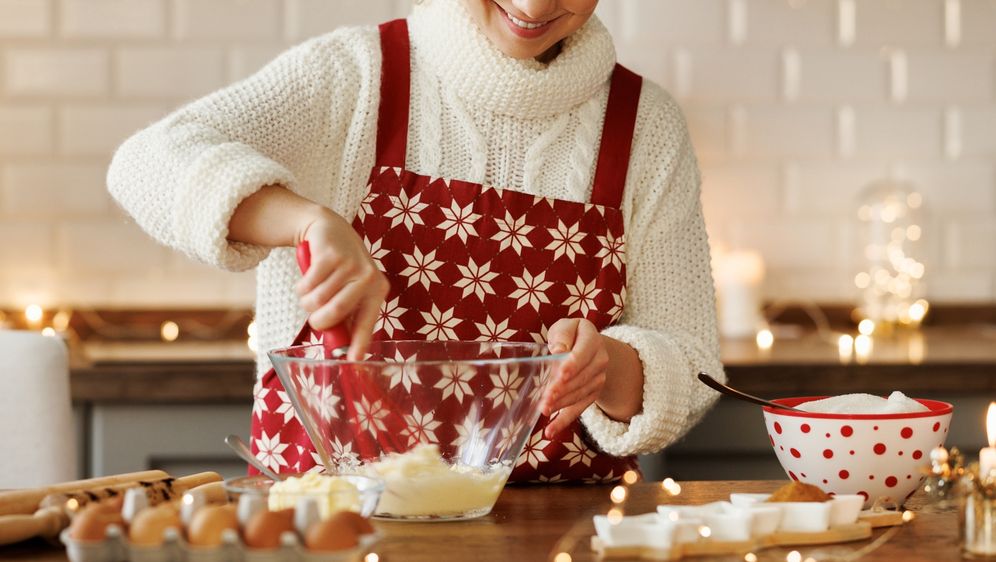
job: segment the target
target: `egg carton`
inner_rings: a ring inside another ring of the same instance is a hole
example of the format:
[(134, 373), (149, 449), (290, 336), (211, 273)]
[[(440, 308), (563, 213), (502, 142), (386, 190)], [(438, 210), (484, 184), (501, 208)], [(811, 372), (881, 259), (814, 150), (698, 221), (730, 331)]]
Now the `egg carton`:
[(245, 545), (234, 530), (224, 532), (222, 545), (215, 547), (202, 547), (190, 545), (176, 529), (166, 529), (163, 545), (149, 546), (130, 544), (120, 526), (112, 525), (107, 528), (107, 539), (97, 542), (76, 540), (70, 537), (68, 529), (60, 533), (60, 540), (66, 545), (68, 558), (73, 562), (279, 562), (358, 562), (381, 537), (380, 533), (361, 535), (359, 545), (351, 549), (333, 552), (313, 552), (304, 548), (295, 532), (287, 531), (281, 535), (281, 546), (273, 549), (253, 549)]

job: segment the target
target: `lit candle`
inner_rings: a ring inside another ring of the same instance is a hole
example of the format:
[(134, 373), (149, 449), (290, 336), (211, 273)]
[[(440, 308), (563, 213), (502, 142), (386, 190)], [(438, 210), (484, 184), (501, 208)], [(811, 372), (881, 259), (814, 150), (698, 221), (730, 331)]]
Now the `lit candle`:
[(842, 334), (838, 340), (838, 347), (839, 359), (841, 363), (849, 363), (851, 359), (854, 345), (854, 338), (848, 334)]
[(719, 311), (719, 328), (722, 336), (732, 338), (743, 338), (754, 335), (762, 322), (760, 289), (764, 274), (764, 264), (760, 255), (754, 252), (740, 251), (717, 256), (714, 274), (717, 288)]
[(986, 422), (989, 447), (982, 448), (979, 456), (980, 462), (980, 476), (983, 478), (988, 478), (993, 470), (996, 470), (996, 402), (991, 402), (988, 409)]
[(856, 358), (859, 363), (864, 364), (868, 362), (873, 348), (873, 340), (869, 335), (861, 334), (854, 339), (854, 349)]

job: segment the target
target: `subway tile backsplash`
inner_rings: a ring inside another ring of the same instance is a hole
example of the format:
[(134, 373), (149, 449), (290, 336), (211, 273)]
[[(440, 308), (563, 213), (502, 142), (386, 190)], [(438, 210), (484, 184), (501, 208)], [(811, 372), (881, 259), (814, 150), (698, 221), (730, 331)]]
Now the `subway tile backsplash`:
[[(712, 244), (723, 249), (757, 249), (767, 260), (766, 296), (829, 302), (853, 299), (852, 278), (860, 261), (854, 222), (858, 195), (867, 183), (888, 176), (910, 179), (925, 193), (926, 296), (944, 302), (996, 302), (996, 4), (996, 0), (602, 0), (598, 13), (613, 32), (621, 61), (670, 90), (683, 105), (702, 166), (704, 207)], [(412, 0), (0, 0), (0, 307), (32, 303), (110, 306), (246, 306), (254, 301), (253, 275), (217, 272), (157, 247), (115, 207), (103, 188), (104, 172), (114, 149), (125, 137), (178, 105), (252, 73), (289, 45), (342, 25), (374, 23), (408, 13)]]

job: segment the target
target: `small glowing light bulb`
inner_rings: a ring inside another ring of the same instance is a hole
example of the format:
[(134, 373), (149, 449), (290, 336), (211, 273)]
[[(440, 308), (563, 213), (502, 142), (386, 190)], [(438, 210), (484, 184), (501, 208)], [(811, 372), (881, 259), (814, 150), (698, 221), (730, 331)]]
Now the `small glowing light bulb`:
[(868, 319), (864, 319), (859, 322), (858, 330), (860, 334), (868, 336), (874, 333), (875, 327), (875, 321)]
[(618, 524), (622, 521), (623, 517), (623, 511), (617, 508), (611, 508), (607, 514), (607, 518), (610, 523), (614, 525)]
[(42, 307), (36, 304), (26, 306), (24, 314), (25, 318), (30, 325), (36, 325), (41, 322), (44, 314)]
[(610, 493), (610, 498), (612, 502), (618, 504), (623, 503), (626, 499), (628, 494), (627, 489), (623, 486), (615, 486)]
[(624, 473), (622, 480), (625, 484), (630, 485), (635, 484), (639, 479), (639, 474), (635, 471), (629, 470)]
[(769, 350), (772, 348), (774, 341), (774, 334), (768, 329), (763, 329), (758, 331), (756, 337), (756, 343), (758, 348), (762, 350)]
[(802, 556), (800, 552), (796, 551), (792, 551), (787, 554), (786, 558), (786, 562), (802, 562)]
[(554, 562), (572, 562), (572, 558), (571, 555), (565, 552), (559, 552), (554, 558)]
[(178, 324), (172, 321), (166, 321), (161, 324), (160, 334), (163, 341), (170, 342), (177, 341), (180, 331)]

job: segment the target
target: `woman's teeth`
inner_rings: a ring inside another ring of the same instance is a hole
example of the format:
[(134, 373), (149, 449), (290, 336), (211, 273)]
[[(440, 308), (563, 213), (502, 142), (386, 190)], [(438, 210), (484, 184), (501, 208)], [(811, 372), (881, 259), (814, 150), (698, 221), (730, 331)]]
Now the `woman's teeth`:
[(533, 23), (524, 21), (517, 18), (510, 13), (506, 12), (508, 16), (509, 20), (517, 26), (524, 29), (536, 29), (542, 27), (549, 22)]

